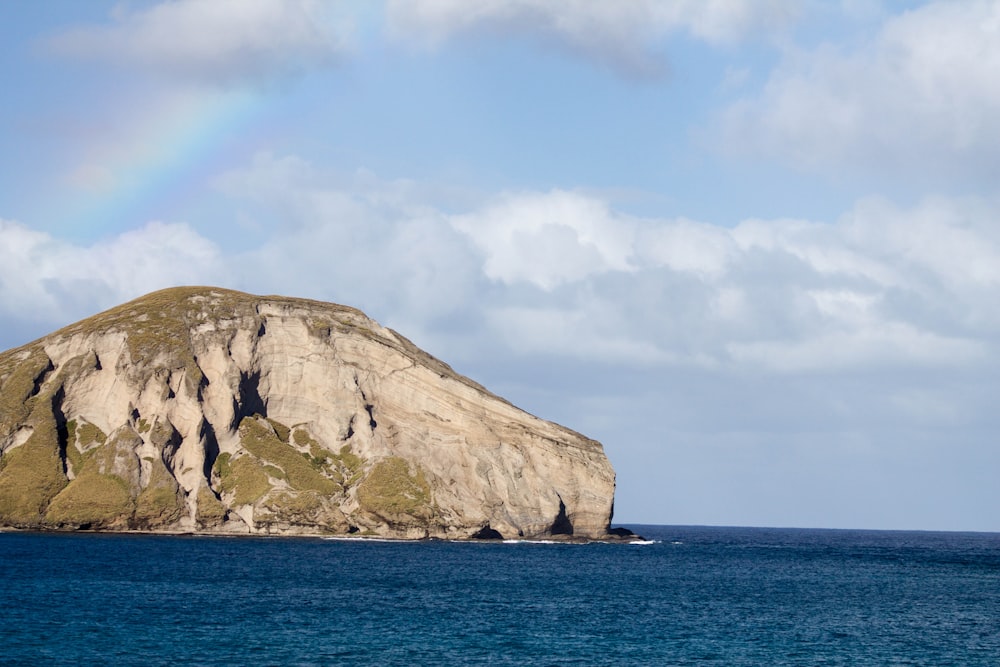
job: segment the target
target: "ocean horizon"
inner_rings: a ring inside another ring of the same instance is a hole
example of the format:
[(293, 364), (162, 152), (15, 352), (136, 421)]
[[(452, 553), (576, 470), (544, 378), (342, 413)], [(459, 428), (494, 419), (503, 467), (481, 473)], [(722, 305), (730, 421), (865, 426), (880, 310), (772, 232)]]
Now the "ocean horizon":
[(1000, 663), (1000, 533), (647, 525), (625, 524), (646, 539), (639, 543), (463, 542), (280, 537), (0, 532), (0, 603), (5, 615), (0, 631), (0, 665), (53, 664), (335, 665), (491, 664), (824, 665), (994, 665)]

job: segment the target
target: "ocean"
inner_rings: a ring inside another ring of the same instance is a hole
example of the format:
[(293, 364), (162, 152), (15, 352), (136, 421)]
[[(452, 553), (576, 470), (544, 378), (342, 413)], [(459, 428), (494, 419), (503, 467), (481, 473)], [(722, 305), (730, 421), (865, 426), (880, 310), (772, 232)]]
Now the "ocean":
[(642, 544), (597, 544), (395, 542), (327, 539), (73, 534), (0, 533), (0, 665), (487, 665), (1000, 665), (1000, 534), (653, 526), (629, 526), (648, 539)]

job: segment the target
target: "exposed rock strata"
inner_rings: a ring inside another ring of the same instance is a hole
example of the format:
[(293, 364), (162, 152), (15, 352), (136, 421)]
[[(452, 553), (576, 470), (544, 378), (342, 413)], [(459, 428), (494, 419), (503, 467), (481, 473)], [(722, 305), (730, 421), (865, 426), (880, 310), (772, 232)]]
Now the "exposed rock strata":
[(304, 300), (254, 296), (213, 288), (177, 288), (148, 295), (0, 355), (0, 525), (25, 528), (176, 531), (269, 534), (363, 534), (408, 538), (545, 538), (555, 536), (601, 539), (609, 537), (615, 475), (598, 442), (519, 410), (352, 308)]

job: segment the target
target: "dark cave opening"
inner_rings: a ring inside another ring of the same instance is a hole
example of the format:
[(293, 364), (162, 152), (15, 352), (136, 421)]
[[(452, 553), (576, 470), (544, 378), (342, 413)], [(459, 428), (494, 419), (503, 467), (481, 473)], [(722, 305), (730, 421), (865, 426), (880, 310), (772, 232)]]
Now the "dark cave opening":
[(250, 373), (241, 374), (237, 404), (235, 412), (235, 426), (239, 425), (243, 418), (255, 415), (267, 416), (266, 404), (260, 394), (259, 387), (261, 374), (259, 370)]
[(500, 532), (494, 529), (488, 524), (484, 526), (477, 532), (471, 536), (471, 539), (488, 540), (503, 540), (504, 538)]
[(568, 517), (566, 511), (566, 507), (561, 497), (559, 497), (559, 511), (549, 531), (553, 535), (574, 535), (574, 530), (572, 523)]

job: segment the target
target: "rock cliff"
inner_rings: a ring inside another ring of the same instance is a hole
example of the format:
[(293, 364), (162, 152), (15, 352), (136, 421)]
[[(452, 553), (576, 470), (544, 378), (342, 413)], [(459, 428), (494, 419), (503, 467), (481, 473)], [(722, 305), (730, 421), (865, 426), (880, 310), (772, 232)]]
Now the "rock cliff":
[(616, 477), (599, 442), (521, 411), (354, 309), (302, 299), (256, 296), (214, 288), (174, 288), (146, 296), (70, 326), (23, 347), (0, 354), (0, 527), (266, 534), (350, 534), (410, 538), (608, 538)]

